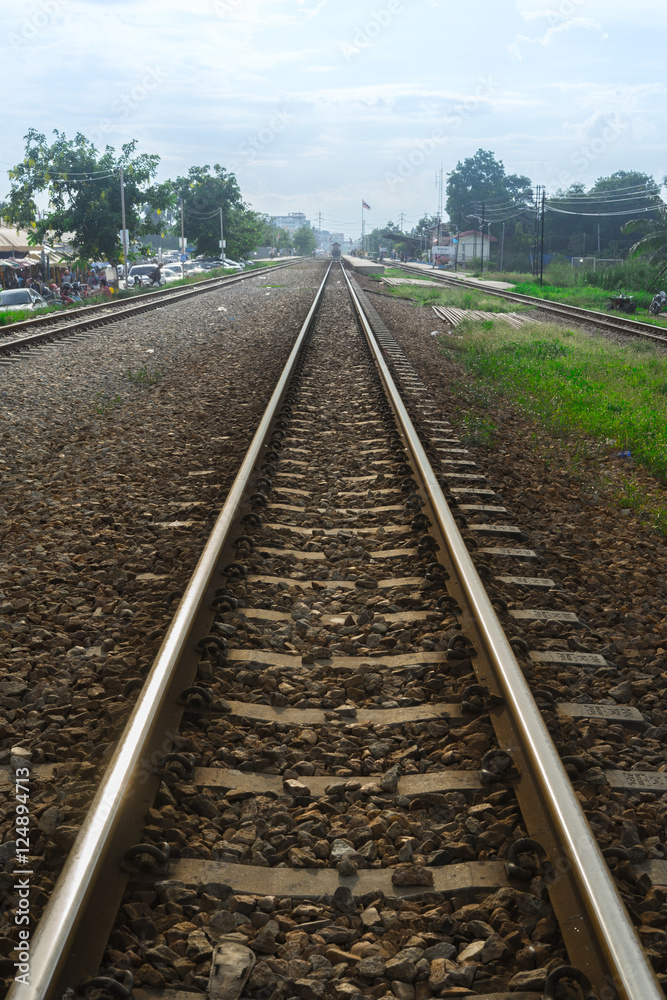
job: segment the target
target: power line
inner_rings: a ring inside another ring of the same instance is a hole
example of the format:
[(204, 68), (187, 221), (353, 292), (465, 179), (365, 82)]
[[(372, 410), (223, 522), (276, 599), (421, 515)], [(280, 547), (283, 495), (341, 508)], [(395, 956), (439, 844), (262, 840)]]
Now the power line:
[(656, 207), (652, 206), (634, 209), (627, 209), (622, 211), (602, 213), (603, 212), (587, 212), (569, 211), (555, 207), (546, 203), (546, 208), (550, 211), (556, 212), (560, 214), (579, 216), (604, 217), (623, 216), (639, 213), (644, 213), (656, 211)]

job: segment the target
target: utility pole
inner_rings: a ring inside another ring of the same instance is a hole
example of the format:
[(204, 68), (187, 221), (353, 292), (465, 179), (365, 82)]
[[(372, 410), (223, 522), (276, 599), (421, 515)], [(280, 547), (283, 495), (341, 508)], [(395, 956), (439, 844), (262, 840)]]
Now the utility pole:
[(402, 234), (403, 230), (403, 226), (404, 214), (402, 211), (400, 215), (400, 221), (399, 230)]
[(321, 219), (322, 215), (321, 210), (318, 214), (318, 246), (321, 250)]
[(485, 210), (485, 201), (482, 204), (481, 232), (481, 273), (483, 276), (484, 266), (484, 232)]
[(532, 271), (533, 277), (537, 277), (537, 262), (539, 222), (539, 207), (540, 185), (537, 185), (535, 195), (535, 221), (533, 247), (533, 264)]
[(185, 278), (184, 264), (185, 250), (184, 227), (184, 210), (183, 199), (181, 196), (181, 257), (182, 277)]
[(500, 273), (503, 274), (503, 262), (504, 248), (505, 228), (505, 224), (503, 221), (502, 228), (501, 246), (500, 255)]
[(219, 210), (220, 218), (220, 240), (221, 256), (224, 261), (225, 258), (225, 242), (224, 238), (223, 217), (223, 210), (221, 206)]
[(462, 213), (460, 209), (459, 215), (457, 235), (457, 239), (455, 253), (455, 259), (454, 266), (455, 274), (457, 271), (458, 257), (460, 244), (460, 240), (462, 217)]
[(124, 261), (124, 266), (125, 288), (128, 289), (128, 245), (126, 223), (125, 201), (124, 190), (124, 171), (121, 163), (120, 170), (120, 184), (121, 206), (122, 232), (123, 251)]
[(545, 189), (543, 185), (542, 190), (541, 221), (541, 238), (540, 261), (540, 285), (543, 285), (544, 246), (544, 236), (545, 214)]

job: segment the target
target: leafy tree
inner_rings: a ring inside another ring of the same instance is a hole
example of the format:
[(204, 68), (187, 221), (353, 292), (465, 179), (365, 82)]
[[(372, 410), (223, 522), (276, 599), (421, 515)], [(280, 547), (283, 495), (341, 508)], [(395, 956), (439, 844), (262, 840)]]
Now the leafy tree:
[(274, 247), (278, 250), (285, 249), (290, 249), (294, 246), (293, 234), (285, 228), (277, 227), (268, 215), (260, 215), (261, 225), (258, 246), (269, 247)]
[(581, 183), (573, 184), (565, 191), (557, 190), (545, 219), (545, 234), (549, 249), (581, 256), (597, 255), (598, 246), (602, 257), (618, 257), (621, 251), (628, 249), (633, 240), (625, 234), (624, 226), (640, 208), (646, 220), (657, 219), (659, 215), (643, 211), (654, 205), (658, 212), (661, 205), (660, 188), (651, 176), (641, 172), (618, 170), (610, 176), (599, 178), (587, 192)]
[[(89, 140), (79, 132), (72, 141), (58, 130), (54, 130), (55, 140), (49, 147), (45, 136), (31, 128), (25, 137), (25, 159), (9, 171), (11, 189), (4, 213), (8, 221), (27, 230), (34, 245), (41, 243), (48, 234), (50, 239), (60, 240), (65, 233), (71, 234), (70, 243), (82, 260), (106, 259), (115, 265), (122, 257), (121, 227), (120, 167), (124, 169), (126, 222), (131, 242), (140, 240), (143, 235), (159, 231), (159, 223), (141, 214), (141, 206), (147, 201), (156, 209), (163, 210), (169, 202), (170, 193), (169, 184), (152, 185), (159, 161), (158, 155), (135, 154), (136, 140), (123, 145), (119, 157), (109, 145), (101, 155)], [(49, 209), (39, 221), (35, 197), (45, 191), (49, 198)]]
[[(220, 237), (220, 207), (223, 211), (223, 231), (226, 244), (225, 254), (231, 258), (245, 257), (260, 244), (264, 220), (260, 214), (252, 211), (243, 201), (235, 175), (226, 171), (221, 165), (215, 163), (212, 174), (208, 165), (190, 167), (187, 176), (177, 178), (172, 184), (172, 191), (178, 203), (183, 199), (184, 222), (185, 233), (189, 241), (194, 243), (199, 254), (218, 256), (221, 252), (219, 245)], [(180, 237), (180, 215), (171, 231)]]
[(312, 254), (317, 244), (316, 236), (312, 229), (304, 225), (295, 231), (293, 239), (294, 247), (300, 255), (304, 255)]
[(502, 161), (497, 160), (492, 152), (479, 149), (474, 155), (457, 164), (456, 168), (449, 175), (446, 191), (447, 195), (446, 209), (452, 224), (458, 225), (459, 216), (463, 216), (464, 228), (467, 216), (476, 211), (476, 205), (485, 202), (489, 203), (487, 218), (491, 221), (496, 221), (507, 206), (512, 206), (525, 203), (533, 199), (532, 183), (528, 177), (514, 174), (507, 175)]
[(434, 215), (425, 214), (418, 222), (414, 228), (411, 235), (418, 236), (427, 235), (432, 228), (438, 224), (438, 216), (434, 214)]

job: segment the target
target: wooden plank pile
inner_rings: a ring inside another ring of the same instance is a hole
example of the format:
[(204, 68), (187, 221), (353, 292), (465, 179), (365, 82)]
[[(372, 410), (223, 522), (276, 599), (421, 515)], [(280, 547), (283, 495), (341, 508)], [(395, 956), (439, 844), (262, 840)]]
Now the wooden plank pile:
[(470, 318), (475, 320), (490, 321), (502, 320), (510, 324), (514, 329), (518, 329), (522, 325), (533, 320), (518, 313), (495, 313), (477, 310), (465, 310), (453, 307), (432, 306), (433, 310), (438, 317), (443, 320), (454, 328), (465, 318)]

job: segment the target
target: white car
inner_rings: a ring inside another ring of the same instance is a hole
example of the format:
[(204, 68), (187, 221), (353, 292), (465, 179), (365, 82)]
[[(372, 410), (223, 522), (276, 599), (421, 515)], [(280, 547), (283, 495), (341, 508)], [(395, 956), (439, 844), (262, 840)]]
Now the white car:
[[(134, 265), (129, 269), (128, 282), (131, 287), (135, 284), (151, 285), (151, 278), (150, 276), (155, 269), (157, 265), (153, 264), (141, 264)], [(160, 285), (165, 284), (162, 275), (159, 282)]]
[(180, 264), (163, 268), (162, 273), (164, 279), (167, 284), (175, 281), (181, 280), (183, 276)]
[(240, 271), (244, 270), (244, 265), (240, 263), (227, 258), (225, 258), (223, 267), (228, 268), (233, 268)]
[(22, 310), (33, 311), (38, 308), (46, 307), (47, 303), (42, 296), (30, 288), (6, 289), (0, 292), (0, 311), (17, 311)]

